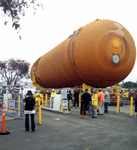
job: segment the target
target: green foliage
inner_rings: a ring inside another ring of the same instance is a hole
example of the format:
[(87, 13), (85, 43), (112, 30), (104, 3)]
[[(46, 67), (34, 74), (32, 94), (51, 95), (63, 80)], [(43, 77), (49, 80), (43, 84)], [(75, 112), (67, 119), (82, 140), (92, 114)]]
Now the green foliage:
[[(25, 10), (28, 8), (32, 7), (34, 11), (34, 15), (36, 13), (37, 7), (41, 6), (43, 7), (42, 3), (40, 3), (40, 0), (0, 0), (0, 7), (2, 10), (4, 14), (5, 15), (11, 18), (12, 18), (12, 27), (16, 29), (14, 30), (21, 29), (20, 26), (20, 16), (25, 16)], [(6, 25), (8, 21), (6, 19), (4, 23)], [(19, 38), (21, 39), (20, 35)]]
[(123, 83), (122, 87), (125, 88), (136, 88), (137, 87), (137, 83), (129, 81), (124, 83)]

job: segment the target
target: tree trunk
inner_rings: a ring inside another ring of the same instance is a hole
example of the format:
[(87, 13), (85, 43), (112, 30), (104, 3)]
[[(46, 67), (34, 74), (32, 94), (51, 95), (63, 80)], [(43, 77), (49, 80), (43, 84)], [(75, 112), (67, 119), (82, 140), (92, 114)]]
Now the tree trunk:
[(7, 85), (10, 85), (11, 84), (8, 80), (7, 83)]

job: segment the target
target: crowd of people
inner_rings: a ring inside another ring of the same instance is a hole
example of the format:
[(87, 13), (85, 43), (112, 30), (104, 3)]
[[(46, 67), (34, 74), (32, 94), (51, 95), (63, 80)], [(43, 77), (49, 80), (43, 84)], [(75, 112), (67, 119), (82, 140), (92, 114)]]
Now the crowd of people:
[[(98, 115), (104, 115), (104, 113), (108, 113), (108, 105), (110, 102), (110, 97), (109, 93), (107, 89), (103, 89), (105, 90), (99, 89), (97, 92), (97, 89), (91, 89), (91, 90), (90, 94), (86, 88), (84, 92), (82, 90), (80, 93), (78, 89), (77, 89), (73, 91), (75, 92), (71, 94), (71, 90), (69, 90), (67, 95), (68, 103), (68, 108), (70, 112), (71, 110), (71, 108), (75, 108), (79, 107), (79, 98), (81, 99), (80, 116), (81, 114), (80, 118), (82, 118), (85, 116), (86, 120), (88, 117), (88, 113), (90, 110), (92, 115), (91, 117), (93, 118), (97, 118)], [(31, 117), (31, 128), (32, 132), (35, 131), (35, 122), (34, 118), (35, 110), (36, 107), (38, 111), (39, 104), (38, 101), (39, 98), (42, 99), (42, 95), (40, 91), (41, 90), (39, 90), (33, 95), (32, 91), (28, 91), (26, 95), (24, 100), (25, 104), (24, 115), (25, 113), (25, 127), (26, 131), (29, 131), (29, 114)], [(51, 93), (51, 97), (52, 97), (56, 94), (60, 94), (62, 92), (56, 93), (54, 89), (53, 89)], [(135, 112), (137, 112), (137, 96), (135, 99)]]
[[(87, 117), (88, 119), (87, 115), (89, 110), (89, 106), (90, 108), (91, 106), (92, 118), (97, 118), (97, 115), (103, 115), (104, 113), (108, 113), (108, 105), (110, 101), (110, 98), (109, 93), (106, 88), (103, 92), (100, 88), (98, 94), (96, 89), (93, 90), (92, 88), (90, 95), (88, 92), (88, 89), (85, 89), (84, 94), (82, 90), (81, 95), (81, 107), (80, 111), (81, 117), (82, 119), (84, 114), (86, 119)], [(74, 94), (70, 93), (72, 92), (70, 90), (69, 93), (67, 97), (68, 97), (69, 105), (69, 111), (70, 109), (70, 108), (74, 108), (79, 107), (79, 94), (80, 94), (78, 89), (74, 91)], [(72, 100), (73, 98), (73, 102)]]
[[(71, 111), (71, 108), (78, 108), (80, 104), (80, 118), (83, 118), (84, 115), (87, 120), (88, 116), (88, 112), (90, 112), (92, 118), (97, 118), (98, 115), (104, 115), (104, 113), (108, 113), (108, 105), (110, 102), (110, 96), (108, 90), (106, 89), (103, 90), (103, 92), (101, 88), (97, 91), (97, 89), (91, 89), (91, 90), (90, 94), (88, 89), (85, 89), (84, 93), (81, 89), (81, 92), (79, 89), (75, 89), (73, 94), (70, 89), (67, 94), (68, 104), (68, 110)], [(39, 106), (38, 101), (39, 98), (42, 99), (42, 95), (40, 91), (38, 89), (37, 94), (36, 92), (34, 96), (31, 91), (28, 91), (24, 100), (26, 104), (24, 114), (25, 112), (25, 127), (27, 132), (29, 129), (29, 113), (31, 117), (31, 130), (34, 131), (35, 131), (35, 120), (34, 122), (35, 107), (38, 111)], [(60, 91), (56, 93), (54, 89), (53, 89), (50, 95), (52, 97), (56, 94), (61, 94), (61, 91)], [(52, 100), (51, 98), (52, 102), (51, 104), (53, 105), (53, 98)], [(81, 100), (81, 105), (80, 102), (79, 97)], [(40, 104), (41, 105), (42, 101)], [(136, 111), (137, 113), (137, 108)]]

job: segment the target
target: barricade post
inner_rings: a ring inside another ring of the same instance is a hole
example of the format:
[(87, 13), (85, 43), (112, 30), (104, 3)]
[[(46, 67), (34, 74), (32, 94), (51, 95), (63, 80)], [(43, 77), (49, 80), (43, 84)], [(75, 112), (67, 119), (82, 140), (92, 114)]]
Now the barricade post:
[(45, 96), (45, 103), (47, 109), (47, 93)]
[(21, 111), (20, 106), (20, 95), (18, 95), (18, 116), (20, 116), (20, 109)]
[(62, 97), (61, 100), (61, 112), (63, 112), (62, 103)]
[(79, 93), (79, 107), (81, 107), (81, 95)]
[(17, 116), (19, 116), (15, 118), (17, 119), (23, 119), (23, 100), (22, 102), (23, 98), (21, 94), (20, 94), (18, 95), (17, 96), (17, 105), (18, 103), (17, 108)]
[(38, 100), (38, 105), (39, 109), (38, 107), (39, 115), (39, 121), (38, 125), (41, 125), (42, 124), (41, 113), (41, 108), (40, 97)]
[(132, 112), (133, 104), (133, 97), (131, 97), (130, 106), (130, 116), (132, 116)]
[(5, 131), (5, 112), (6, 104), (4, 103), (2, 103), (2, 132), (0, 132), (0, 135), (6, 135), (11, 133), (7, 131)]
[(119, 112), (119, 96), (117, 96), (117, 115)]

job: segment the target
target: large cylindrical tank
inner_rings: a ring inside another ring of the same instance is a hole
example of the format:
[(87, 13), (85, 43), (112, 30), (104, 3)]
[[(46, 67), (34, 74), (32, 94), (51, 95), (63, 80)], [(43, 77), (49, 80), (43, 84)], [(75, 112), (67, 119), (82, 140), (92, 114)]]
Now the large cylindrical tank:
[(120, 24), (114, 21), (108, 20), (100, 20), (98, 19), (80, 28), (76, 31), (64, 41), (47, 53), (38, 59), (33, 65), (31, 69), (31, 78), (36, 81), (36, 83), (43, 87), (47, 88), (49, 87), (54, 88), (65, 87), (69, 87), (83, 84), (84, 83), (96, 87), (105, 87), (114, 85), (118, 83), (128, 76), (132, 69), (134, 65), (136, 56), (136, 50), (134, 41), (131, 35), (127, 30), (127, 29)]

